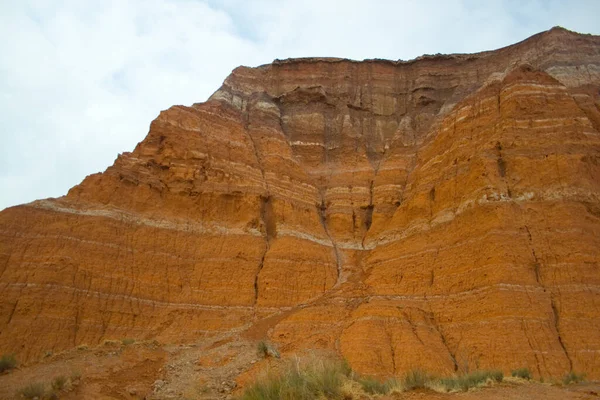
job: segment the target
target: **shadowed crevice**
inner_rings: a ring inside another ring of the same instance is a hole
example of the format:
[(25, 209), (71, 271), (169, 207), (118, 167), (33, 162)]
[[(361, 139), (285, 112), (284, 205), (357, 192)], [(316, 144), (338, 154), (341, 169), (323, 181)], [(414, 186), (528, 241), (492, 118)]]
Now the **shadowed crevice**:
[(340, 284), (342, 267), (341, 262), (341, 258), (337, 244), (334, 238), (330, 233), (327, 221), (327, 206), (326, 206), (323, 193), (321, 191), (320, 195), (321, 199), (321, 203), (316, 206), (319, 217), (320, 222), (327, 236), (331, 242), (335, 254), (337, 271), (336, 282), (334, 288)]
[(363, 208), (365, 212), (364, 221), (364, 232), (361, 244), (364, 250), (364, 243), (369, 230), (371, 228), (374, 209), (373, 198), (374, 181), (371, 180), (369, 188), (369, 204)]
[(572, 360), (562, 339), (560, 331), (560, 326), (559, 313), (556, 306), (554, 299), (551, 299), (551, 306), (553, 313), (554, 320), (554, 324), (557, 334), (559, 343), (563, 351), (569, 362), (569, 371), (572, 372), (573, 370), (573, 364)]

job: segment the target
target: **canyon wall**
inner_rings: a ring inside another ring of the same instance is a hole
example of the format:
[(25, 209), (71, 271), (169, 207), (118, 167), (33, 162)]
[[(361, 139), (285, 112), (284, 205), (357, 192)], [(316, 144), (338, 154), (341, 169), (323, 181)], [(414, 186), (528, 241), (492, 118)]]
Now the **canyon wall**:
[(409, 61), (315, 58), (280, 60), (256, 68), (238, 67), (206, 103), (171, 107), (152, 122), (148, 135), (131, 153), (124, 153), (103, 173), (91, 175), (61, 198), (41, 200), (0, 212), (0, 350), (31, 362), (52, 351), (126, 337), (173, 342), (193, 341), (226, 331), (268, 338), (284, 353), (327, 348), (345, 357), (357, 372), (384, 377), (419, 367), (439, 374), (478, 368), (512, 369), (527, 366), (538, 376), (559, 376), (569, 371), (585, 372), (593, 379), (600, 375), (600, 38), (555, 28), (508, 47), (478, 54), (425, 56)]

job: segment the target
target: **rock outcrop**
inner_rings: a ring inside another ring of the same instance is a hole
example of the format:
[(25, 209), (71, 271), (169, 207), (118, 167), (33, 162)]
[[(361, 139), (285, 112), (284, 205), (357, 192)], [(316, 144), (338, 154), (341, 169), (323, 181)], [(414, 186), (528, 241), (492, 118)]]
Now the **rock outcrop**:
[(0, 212), (0, 351), (16, 353), (21, 360), (34, 360), (47, 352), (124, 337), (182, 343), (230, 330), (268, 336), (284, 354), (314, 348), (336, 350), (360, 373), (384, 377), (418, 367), (438, 373), (478, 368), (510, 369), (527, 366), (538, 376), (559, 376), (569, 371), (585, 372), (593, 379), (600, 375), (600, 37), (553, 28), (512, 46), (479, 54), (425, 56), (409, 61), (313, 58), (284, 60), (255, 68), (238, 67), (207, 102), (164, 110), (151, 125), (147, 137), (130, 153), (124, 153), (103, 173), (91, 175), (62, 198), (42, 200)]

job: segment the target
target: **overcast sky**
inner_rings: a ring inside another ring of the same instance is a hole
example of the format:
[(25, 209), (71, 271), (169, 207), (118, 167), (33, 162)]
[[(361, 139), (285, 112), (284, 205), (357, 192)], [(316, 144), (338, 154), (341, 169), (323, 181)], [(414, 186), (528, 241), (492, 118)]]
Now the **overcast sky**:
[(0, 0), (0, 209), (42, 198), (62, 196), (88, 174), (106, 170), (120, 152), (131, 151), (146, 135), (151, 121), (162, 110), (176, 104), (190, 105), (207, 99), (220, 85), (233, 68), (239, 65), (255, 66), (288, 57), (331, 56), (358, 59), (371, 58), (410, 59), (426, 53), (476, 52), (505, 46), (557, 25), (584, 33), (600, 34), (600, 0), (579, 1), (409, 0), (403, 1), (253, 0), (76, 0), (70, 1)]

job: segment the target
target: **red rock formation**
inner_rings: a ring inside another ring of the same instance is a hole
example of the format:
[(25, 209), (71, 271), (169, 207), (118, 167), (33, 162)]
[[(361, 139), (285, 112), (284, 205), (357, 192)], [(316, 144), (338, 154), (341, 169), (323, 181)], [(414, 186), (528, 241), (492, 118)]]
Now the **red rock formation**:
[(536, 375), (557, 376), (573, 369), (600, 378), (600, 38), (555, 28), (510, 47), (471, 55), (426, 56), (410, 61), (315, 59), (284, 60), (256, 68), (239, 67), (206, 103), (168, 108), (151, 124), (148, 136), (130, 153), (124, 153), (103, 173), (89, 176), (64, 197), (33, 202), (0, 212), (0, 349), (31, 361), (45, 352), (122, 337), (184, 342), (224, 331), (264, 330), (284, 353), (311, 348), (335, 349), (359, 372), (383, 376), (418, 367), (445, 374), (458, 369), (530, 367)]

